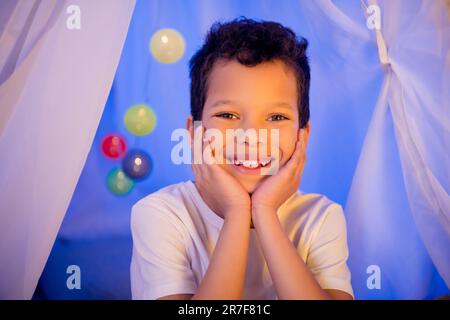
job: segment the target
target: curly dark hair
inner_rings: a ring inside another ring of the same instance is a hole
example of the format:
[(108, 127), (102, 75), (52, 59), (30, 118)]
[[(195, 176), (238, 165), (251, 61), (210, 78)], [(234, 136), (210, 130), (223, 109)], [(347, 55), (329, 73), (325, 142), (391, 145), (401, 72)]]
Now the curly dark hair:
[(276, 22), (266, 21), (257, 21), (243, 17), (240, 17), (229, 22), (223, 23), (218, 22), (214, 23), (207, 34), (204, 44), (192, 57), (189, 62), (191, 84), (190, 88), (191, 100), (191, 114), (195, 120), (201, 120), (208, 87), (208, 79), (214, 64), (219, 59), (231, 60), (236, 59), (240, 64), (250, 67), (272, 60), (279, 59), (292, 68), (297, 79), (299, 118), (300, 128), (304, 128), (310, 118), (309, 106), (310, 69), (306, 52), (308, 42), (304, 37), (298, 38), (292, 30)]

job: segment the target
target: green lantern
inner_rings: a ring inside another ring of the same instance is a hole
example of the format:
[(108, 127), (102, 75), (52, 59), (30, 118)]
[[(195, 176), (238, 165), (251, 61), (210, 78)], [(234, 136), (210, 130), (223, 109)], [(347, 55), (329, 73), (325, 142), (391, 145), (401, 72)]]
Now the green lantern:
[(110, 191), (114, 194), (119, 195), (124, 195), (130, 192), (134, 185), (133, 181), (129, 178), (126, 175), (121, 169), (117, 168), (114, 168), (108, 173), (107, 178), (107, 186)]
[(124, 119), (125, 125), (128, 130), (133, 134), (137, 136), (144, 136), (150, 133), (154, 130), (157, 121), (156, 116), (152, 109), (148, 106), (144, 104), (138, 104), (129, 108), (126, 113)]

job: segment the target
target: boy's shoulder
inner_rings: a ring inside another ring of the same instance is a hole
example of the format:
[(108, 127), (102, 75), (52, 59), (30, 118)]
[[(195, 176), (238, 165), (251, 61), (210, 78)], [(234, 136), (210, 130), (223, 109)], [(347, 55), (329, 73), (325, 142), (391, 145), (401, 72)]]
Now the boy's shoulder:
[(336, 202), (335, 202), (326, 196), (322, 194), (316, 193), (307, 193), (300, 190), (298, 190), (289, 200), (296, 204), (302, 204), (312, 206), (326, 207), (331, 206), (341, 206)]
[(299, 190), (286, 201), (281, 208), (280, 213), (280, 218), (291, 221), (296, 221), (300, 220), (319, 223), (322, 220), (331, 214), (344, 216), (342, 206), (328, 198), (327, 196), (317, 193), (306, 193)]
[(181, 232), (185, 231), (186, 224), (190, 225), (190, 214), (187, 209), (189, 198), (189, 180), (164, 187), (138, 200), (132, 207), (131, 212), (131, 230), (142, 230), (146, 233), (150, 230), (154, 230), (156, 224), (161, 230), (169, 226), (174, 227)]
[(144, 197), (139, 200), (133, 205), (133, 209), (144, 207), (162, 207), (168, 209), (175, 209), (181, 205), (182, 205), (186, 196), (186, 192), (188, 188), (189, 181), (185, 181), (178, 183), (172, 184), (162, 188)]

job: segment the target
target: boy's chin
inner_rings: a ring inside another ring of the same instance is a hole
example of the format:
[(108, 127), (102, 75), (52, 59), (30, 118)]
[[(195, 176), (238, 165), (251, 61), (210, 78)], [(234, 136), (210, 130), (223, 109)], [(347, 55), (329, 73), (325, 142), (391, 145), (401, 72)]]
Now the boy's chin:
[(260, 184), (264, 178), (264, 176), (261, 176), (256, 179), (254, 178), (248, 179), (238, 178), (239, 181), (246, 191), (250, 194), (252, 194), (257, 188)]

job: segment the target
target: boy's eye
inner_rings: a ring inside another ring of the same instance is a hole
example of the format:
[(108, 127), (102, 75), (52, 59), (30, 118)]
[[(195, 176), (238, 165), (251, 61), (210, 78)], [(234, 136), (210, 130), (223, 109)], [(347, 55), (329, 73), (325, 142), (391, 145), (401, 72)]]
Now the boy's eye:
[(233, 119), (237, 119), (239, 118), (235, 115), (231, 113), (223, 112), (225, 113), (220, 113), (216, 115), (216, 117), (220, 117), (221, 118), (233, 120)]
[(280, 114), (277, 114), (270, 116), (269, 121), (279, 121), (285, 120), (289, 119), (285, 116)]

